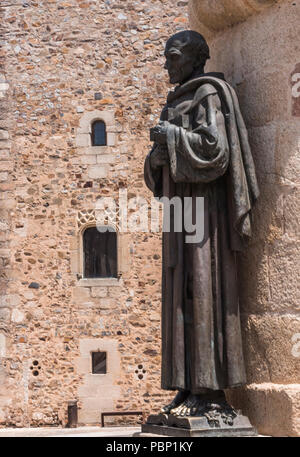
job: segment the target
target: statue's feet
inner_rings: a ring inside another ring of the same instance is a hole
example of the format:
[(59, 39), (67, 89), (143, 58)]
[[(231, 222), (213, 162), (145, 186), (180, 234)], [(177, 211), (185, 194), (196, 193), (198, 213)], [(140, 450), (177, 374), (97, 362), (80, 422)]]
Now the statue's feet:
[(172, 409), (171, 409), (170, 413), (175, 416), (180, 417), (190, 416), (194, 416), (200, 413), (200, 410), (204, 408), (206, 403), (203, 399), (203, 395), (199, 395), (189, 394), (187, 398), (180, 404), (176, 407)]
[(187, 398), (179, 405), (171, 410), (170, 412), (173, 416), (180, 417), (187, 417), (192, 416), (201, 417), (206, 417), (207, 420), (210, 426), (220, 426), (220, 420), (229, 425), (233, 425), (234, 418), (238, 416), (236, 412), (227, 402), (224, 394), (221, 390), (205, 394), (189, 394)]
[(177, 407), (187, 398), (190, 393), (189, 391), (179, 391), (174, 398), (171, 403), (161, 408), (161, 413), (165, 414), (169, 414), (172, 409)]

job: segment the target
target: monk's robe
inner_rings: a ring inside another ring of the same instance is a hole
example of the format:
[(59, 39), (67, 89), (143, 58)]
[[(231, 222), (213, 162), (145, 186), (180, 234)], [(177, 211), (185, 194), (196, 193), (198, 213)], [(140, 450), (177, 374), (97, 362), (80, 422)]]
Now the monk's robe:
[[(166, 145), (154, 144), (145, 161), (145, 182), (155, 197), (191, 197), (194, 206), (196, 197), (204, 197), (204, 238), (199, 242), (187, 243), (185, 230), (179, 233), (171, 226), (171, 233), (163, 233), (162, 302), (162, 388), (168, 390), (188, 390), (195, 394), (204, 388), (219, 390), (241, 385), (246, 382), (242, 344), (237, 281), (236, 252), (242, 249), (251, 234), (251, 209), (259, 194), (254, 166), (245, 126), (234, 90), (225, 82), (222, 74), (204, 74), (186, 82), (169, 93), (166, 105), (161, 112), (161, 121), (168, 121)], [(150, 161), (150, 156), (156, 148), (167, 148), (169, 166), (153, 168)]]

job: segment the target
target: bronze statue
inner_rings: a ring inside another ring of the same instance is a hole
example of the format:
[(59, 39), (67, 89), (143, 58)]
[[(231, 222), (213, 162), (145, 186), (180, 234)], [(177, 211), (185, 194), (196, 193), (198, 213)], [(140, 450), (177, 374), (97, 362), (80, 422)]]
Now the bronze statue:
[(151, 139), (155, 142), (145, 161), (145, 182), (156, 197), (204, 197), (204, 239), (198, 243), (185, 243), (185, 231), (163, 233), (162, 306), (162, 389), (178, 391), (173, 401), (162, 409), (162, 413), (179, 417), (200, 416), (215, 408), (227, 413), (227, 421), (232, 422), (236, 414), (226, 402), (223, 390), (243, 385), (246, 381), (241, 334), (237, 283), (236, 252), (242, 250), (251, 233), (251, 210), (259, 194), (255, 171), (245, 126), (234, 89), (226, 82), (222, 73), (204, 73), (205, 62), (209, 57), (209, 48), (203, 36), (193, 31), (182, 31), (169, 38), (165, 49), (166, 67), (172, 84), (179, 85), (168, 94), (167, 102), (162, 111), (159, 124), (151, 130)]

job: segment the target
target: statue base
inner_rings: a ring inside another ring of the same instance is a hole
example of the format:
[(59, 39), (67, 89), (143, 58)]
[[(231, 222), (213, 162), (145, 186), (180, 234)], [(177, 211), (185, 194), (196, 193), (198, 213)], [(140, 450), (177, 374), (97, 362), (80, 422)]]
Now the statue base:
[(145, 437), (153, 435), (159, 436), (180, 437), (228, 437), (257, 436), (257, 432), (252, 426), (248, 418), (244, 416), (238, 411), (236, 416), (232, 425), (226, 423), (222, 420), (209, 421), (205, 416), (195, 417), (179, 417), (165, 414), (151, 415), (148, 418), (146, 423), (142, 425), (141, 433), (134, 435), (137, 436), (143, 436)]

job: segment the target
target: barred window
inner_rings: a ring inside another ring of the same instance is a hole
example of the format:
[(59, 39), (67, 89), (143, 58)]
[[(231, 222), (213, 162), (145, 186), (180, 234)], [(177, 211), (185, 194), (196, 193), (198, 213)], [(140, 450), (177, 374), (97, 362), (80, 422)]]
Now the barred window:
[(102, 232), (98, 231), (96, 227), (90, 227), (85, 230), (83, 234), (84, 274), (84, 278), (117, 278), (117, 235), (115, 231), (108, 231)]
[(105, 352), (92, 352), (92, 373), (95, 374), (106, 374), (107, 372), (107, 368), (106, 364), (107, 360), (107, 353)]

